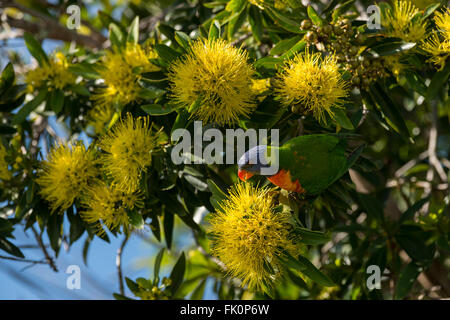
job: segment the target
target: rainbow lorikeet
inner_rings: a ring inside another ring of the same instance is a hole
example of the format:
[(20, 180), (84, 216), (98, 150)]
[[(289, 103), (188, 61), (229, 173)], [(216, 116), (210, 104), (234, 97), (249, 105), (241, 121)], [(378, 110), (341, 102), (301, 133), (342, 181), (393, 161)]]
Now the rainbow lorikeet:
[[(347, 159), (345, 150), (347, 144), (345, 139), (341, 136), (324, 134), (314, 134), (296, 137), (288, 141), (280, 147), (276, 147), (261, 145), (255, 147), (249, 150), (242, 156), (238, 162), (239, 171), (238, 172), (240, 179), (245, 181), (254, 175), (264, 175), (274, 184), (286, 190), (301, 193), (313, 195), (321, 193), (334, 182), (347, 172), (352, 163)], [(278, 161), (278, 172), (270, 175), (265, 175), (262, 169), (274, 164), (269, 161), (272, 148), (278, 148), (279, 154), (274, 161)]]

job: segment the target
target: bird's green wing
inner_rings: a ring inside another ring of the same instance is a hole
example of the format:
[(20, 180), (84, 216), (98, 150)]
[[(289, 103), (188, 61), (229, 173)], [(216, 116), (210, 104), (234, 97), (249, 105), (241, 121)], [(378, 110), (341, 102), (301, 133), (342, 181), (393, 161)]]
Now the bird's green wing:
[(345, 154), (345, 141), (337, 136), (322, 134), (313, 135), (299, 136), (290, 140), (281, 147), (279, 157), (280, 165), (280, 169), (284, 169), (289, 171), (293, 180), (298, 179), (302, 187), (310, 194), (317, 194), (321, 192), (344, 174), (347, 170), (347, 160)]

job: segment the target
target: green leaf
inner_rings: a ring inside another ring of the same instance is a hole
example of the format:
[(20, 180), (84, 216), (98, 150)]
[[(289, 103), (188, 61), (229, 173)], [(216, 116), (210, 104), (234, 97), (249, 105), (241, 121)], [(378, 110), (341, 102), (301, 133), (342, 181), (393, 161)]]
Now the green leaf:
[(89, 91), (85, 86), (77, 84), (73, 85), (71, 85), (67, 87), (67, 89), (73, 92), (83, 96), (90, 96), (90, 92)]
[(378, 42), (373, 46), (370, 48), (380, 56), (387, 56), (397, 54), (408, 50), (412, 48), (417, 44), (413, 43), (401, 41), (397, 41), (385, 40), (387, 41), (382, 41)]
[(305, 32), (300, 29), (300, 23), (289, 18), (277, 10), (266, 6), (265, 11), (274, 21), (277, 24), (284, 29), (291, 32), (298, 34), (302, 34)]
[(0, 125), (0, 134), (8, 135), (16, 133), (18, 131), (13, 127), (5, 125)]
[(158, 54), (159, 57), (165, 62), (169, 64), (173, 61), (177, 59), (182, 55), (173, 49), (163, 44), (156, 44), (154, 48)]
[(333, 10), (332, 13), (332, 21), (334, 22), (347, 11), (352, 7), (355, 1), (356, 0), (349, 0)]
[(358, 193), (357, 195), (358, 199), (361, 204), (363, 208), (369, 216), (379, 221), (383, 221), (384, 219), (383, 210), (382, 206), (380, 202), (375, 196), (367, 194)]
[(47, 227), (46, 231), (50, 241), (50, 244), (55, 253), (56, 257), (58, 255), (60, 247), (62, 242), (63, 222), (63, 215), (55, 213), (54, 213), (52, 214), (51, 214), (48, 220)]
[(395, 291), (394, 295), (395, 299), (402, 299), (406, 297), (410, 291), (415, 281), (419, 275), (422, 271), (422, 268), (418, 266), (413, 262), (411, 262), (401, 271), (399, 277)]
[(270, 51), (269, 54), (272, 55), (281, 55), (283, 54), (290, 49), (302, 39), (302, 36), (298, 35), (293, 37), (279, 41)]
[(215, 198), (220, 201), (226, 199), (227, 197), (226, 193), (220, 189), (214, 181), (210, 179), (207, 179), (207, 182), (209, 189), (212, 193)]
[(220, 23), (216, 20), (214, 20), (211, 24), (209, 31), (208, 38), (210, 40), (214, 40), (220, 38), (220, 34), (221, 30)]
[(263, 35), (263, 25), (261, 13), (255, 6), (250, 6), (249, 9), (248, 16), (248, 20), (250, 24), (252, 31), (253, 36), (255, 40), (259, 43), (262, 41)]
[(344, 108), (340, 108), (332, 107), (332, 113), (333, 111), (335, 121), (343, 128), (349, 130), (353, 130), (354, 128), (353, 124), (349, 118), (348, 118)]
[(161, 248), (156, 257), (154, 265), (154, 283), (159, 278), (159, 274), (162, 260), (164, 255), (165, 247)]
[(135, 210), (130, 210), (132, 211), (128, 211), (127, 213), (129, 220), (130, 223), (134, 228), (139, 229), (143, 229), (144, 227), (144, 220), (141, 214), (139, 213)]
[(25, 257), (18, 247), (17, 247), (9, 241), (7, 239), (1, 238), (0, 239), (0, 248), (10, 254), (20, 258), (25, 258)]
[(0, 218), (0, 232), (6, 232), (8, 233), (13, 230), (13, 225), (8, 219)]
[(190, 300), (201, 300), (203, 297), (206, 283), (206, 279), (205, 277), (195, 289), (192, 294), (190, 298)]
[(186, 50), (188, 50), (190, 47), (190, 40), (189, 36), (185, 33), (181, 31), (175, 31), (175, 39), (180, 46)]
[(184, 252), (182, 252), (173, 269), (170, 275), (170, 279), (172, 280), (172, 284), (170, 286), (170, 290), (172, 294), (172, 296), (175, 296), (177, 291), (181, 284), (183, 280), (186, 267), (186, 261)]
[(284, 59), (289, 59), (293, 57), (297, 52), (303, 51), (306, 46), (306, 41), (301, 40), (298, 42), (286, 52), (281, 56)]
[(311, 5), (308, 5), (307, 10), (308, 15), (311, 20), (312, 21), (314, 25), (321, 26), (323, 25), (323, 21), (322, 19)]
[(150, 227), (153, 234), (158, 241), (159, 243), (161, 240), (161, 230), (159, 220), (157, 216), (153, 216), (151, 221), (150, 223)]
[(431, 4), (425, 8), (422, 19), (425, 19), (431, 15), (437, 9), (441, 6), (441, 3), (433, 3), (435, 4)]
[(309, 245), (317, 245), (326, 243), (331, 240), (330, 234), (322, 233), (324, 232), (314, 231), (301, 227), (297, 227), (294, 232), (302, 237), (301, 238), (301, 242), (306, 244)]
[(15, 75), (13, 65), (9, 62), (5, 68), (3, 70), (0, 79), (0, 96), (2, 96), (5, 91), (10, 88), (13, 84), (15, 79)]
[(301, 269), (300, 271), (312, 280), (317, 283), (323, 286), (330, 287), (335, 286), (335, 283), (324, 274), (312, 264), (309, 260), (304, 257), (300, 255), (297, 260), (305, 267), (302, 271)]
[(413, 218), (415, 213), (422, 208), (424, 204), (428, 202), (430, 200), (430, 196), (424, 198), (419, 200), (415, 203), (402, 214), (398, 222), (399, 225), (404, 223), (404, 222), (409, 220)]
[(244, 7), (246, 3), (247, 0), (232, 0), (228, 2), (225, 9), (228, 11), (233, 12), (237, 12), (241, 11)]
[(125, 279), (127, 286), (133, 294), (137, 294), (141, 291), (138, 284), (132, 280), (127, 277), (125, 277)]
[(176, 110), (178, 107), (171, 105), (167, 105), (151, 104), (141, 105), (141, 109), (150, 115), (156, 116), (165, 115), (170, 113)]
[(55, 91), (51, 91), (49, 100), (50, 108), (57, 114), (62, 111), (62, 110), (64, 103), (64, 92), (61, 90), (53, 90)]
[[(426, 242), (422, 239), (420, 234), (413, 233), (408, 231), (404, 226), (402, 226), (398, 234), (395, 235), (395, 238), (400, 246), (402, 247), (411, 258), (417, 262), (428, 263), (433, 258), (434, 252), (433, 248), (427, 247)], [(407, 230), (402, 230), (402, 229), (406, 229)]]
[(420, 94), (424, 96), (426, 96), (427, 88), (423, 80), (420, 75), (415, 72), (409, 70), (405, 70), (404, 73), (406, 79), (409, 85), (416, 91)]
[(133, 299), (132, 299), (123, 295), (117, 293), (113, 293), (113, 297), (117, 300), (135, 300)]
[(127, 42), (137, 44), (139, 39), (139, 16), (136, 16), (134, 20), (133, 20), (128, 33)]
[(125, 38), (121, 30), (115, 23), (111, 23), (109, 26), (109, 38), (111, 42), (112, 45), (119, 49), (123, 48)]
[(70, 232), (69, 240), (70, 244), (72, 244), (82, 236), (85, 231), (84, 223), (79, 214), (75, 214), (73, 213), (73, 209), (69, 208), (67, 211), (67, 216), (69, 220), (70, 224), (70, 228), (69, 232)]
[(269, 57), (265, 57), (258, 60), (254, 63), (254, 67), (257, 69), (261, 69), (276, 70), (277, 66), (283, 63), (283, 59), (281, 58)]
[(164, 215), (163, 223), (164, 233), (165, 238), (167, 247), (169, 249), (171, 248), (173, 235), (174, 219), (174, 214), (168, 210), (165, 210)]
[(176, 130), (181, 128), (185, 128), (187, 125), (188, 124), (190, 115), (189, 114), (185, 108), (184, 108), (176, 110), (178, 113), (177, 118), (176, 118), (171, 130), (171, 135)]
[(444, 68), (443, 70), (436, 72), (431, 81), (428, 87), (427, 93), (426, 96), (428, 100), (432, 100), (438, 97), (439, 93), (440, 93), (447, 82), (447, 81), (450, 76), (450, 63), (447, 63)]
[(391, 123), (391, 127), (399, 133), (402, 134), (404, 138), (410, 137), (409, 131), (405, 123), (404, 118), (400, 112), (400, 108), (381, 87), (378, 83), (371, 86), (371, 90), (370, 92), (374, 100), (380, 108), (383, 113)]
[(146, 87), (140, 89), (138, 94), (140, 98), (148, 100), (152, 100), (157, 98), (163, 95), (166, 92), (163, 90), (155, 87), (149, 86), (148, 83)]
[(239, 12), (232, 15), (228, 21), (227, 32), (227, 36), (229, 40), (232, 40), (234, 35), (238, 29), (242, 26), (246, 19), (247, 13), (247, 11), (243, 9)]
[(12, 121), (13, 124), (18, 124), (24, 121), (28, 115), (44, 101), (47, 95), (47, 91), (46, 89), (42, 89), (36, 97), (32, 100), (28, 102), (23, 106), (22, 107), (14, 117)]
[(48, 63), (48, 58), (46, 54), (42, 48), (40, 44), (30, 33), (26, 32), (25, 32), (24, 36), (24, 40), (27, 47), (30, 53), (38, 62), (41, 67), (44, 63)]
[(83, 261), (86, 266), (87, 266), (87, 258), (91, 242), (91, 238), (87, 237), (85, 241), (83, 247), (82, 251)]

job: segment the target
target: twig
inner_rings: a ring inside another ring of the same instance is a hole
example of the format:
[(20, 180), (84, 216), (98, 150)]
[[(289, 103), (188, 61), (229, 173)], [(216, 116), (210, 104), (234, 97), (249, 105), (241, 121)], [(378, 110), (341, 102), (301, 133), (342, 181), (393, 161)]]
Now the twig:
[(46, 261), (38, 260), (34, 260), (19, 258), (11, 257), (0, 255), (0, 259), (2, 259), (14, 261), (26, 263), (37, 264), (47, 264), (47, 262)]
[(129, 237), (127, 236), (126, 236), (118, 250), (117, 249), (116, 262), (117, 269), (119, 284), (120, 292), (123, 296), (124, 294), (124, 285), (122, 271), (122, 256), (124, 248), (126, 245), (128, 241)]
[(53, 39), (65, 41), (69, 42), (74, 41), (78, 44), (92, 48), (102, 48), (106, 40), (106, 39), (102, 34), (91, 28), (91, 36), (82, 35), (61, 25), (60, 23), (51, 17), (40, 12), (10, 0), (0, 1), (0, 8), (10, 7), (11, 8), (15, 8), (38, 19), (40, 23), (34, 23), (20, 19), (16, 19), (8, 16), (6, 21), (10, 26), (34, 33), (42, 32), (46, 32), (46, 37)]
[[(438, 119), (437, 112), (437, 107), (434, 103), (432, 106), (432, 125), (430, 129), (429, 136), (429, 143), (428, 147), (429, 161), (434, 168), (439, 177), (443, 182), (447, 182), (447, 176), (442, 166), (437, 157), (436, 150), (438, 133), (437, 128), (437, 123)], [(427, 178), (430, 177), (431, 179), (427, 179), (430, 183), (434, 175), (431, 174), (429, 176), (427, 173)]]
[(426, 151), (422, 152), (418, 157), (409, 161), (395, 172), (395, 177), (399, 178), (400, 177), (404, 175), (408, 170), (415, 166), (418, 162), (422, 161), (427, 158), (429, 153), (427, 149)]
[(42, 240), (42, 239), (41, 235), (39, 235), (34, 226), (31, 226), (31, 230), (32, 230), (35, 237), (41, 249), (44, 254), (46, 260), (49, 265), (53, 271), (58, 272), (58, 270), (55, 264), (53, 259), (50, 256)]

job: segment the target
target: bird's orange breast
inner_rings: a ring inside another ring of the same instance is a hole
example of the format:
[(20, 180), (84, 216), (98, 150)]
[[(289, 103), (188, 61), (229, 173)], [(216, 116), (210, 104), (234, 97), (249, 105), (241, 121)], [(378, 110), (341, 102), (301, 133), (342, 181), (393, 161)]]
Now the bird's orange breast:
[(268, 180), (279, 187), (288, 191), (292, 191), (300, 193), (305, 193), (306, 191), (301, 185), (298, 180), (292, 181), (292, 179), (289, 171), (282, 169), (276, 174), (272, 176), (268, 177)]

